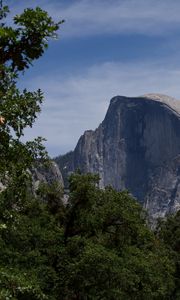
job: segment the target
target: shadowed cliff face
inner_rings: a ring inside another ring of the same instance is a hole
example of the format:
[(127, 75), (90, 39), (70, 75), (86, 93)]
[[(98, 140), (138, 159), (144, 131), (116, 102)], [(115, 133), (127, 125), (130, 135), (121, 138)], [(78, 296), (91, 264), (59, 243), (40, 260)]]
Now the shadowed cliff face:
[(78, 168), (85, 172), (99, 173), (101, 180), (101, 186), (111, 185), (118, 190), (127, 189), (147, 208), (153, 217), (163, 216), (170, 211), (177, 210), (180, 205), (180, 118), (179, 110), (180, 108), (180, 103), (172, 101), (171, 106), (171, 99), (166, 96), (156, 95), (149, 95), (136, 98), (130, 98), (117, 96), (112, 99), (108, 110), (104, 120), (96, 131), (87, 131), (81, 136), (69, 162), (67, 171), (73, 171)]
[(32, 169), (31, 170), (33, 186), (34, 191), (36, 191), (38, 188), (40, 183), (45, 183), (50, 185), (56, 182), (57, 183), (63, 188), (64, 186), (63, 178), (59, 168), (57, 164), (53, 161), (50, 161), (48, 165), (46, 167), (43, 163), (42, 165), (39, 161), (38, 168), (37, 166)]

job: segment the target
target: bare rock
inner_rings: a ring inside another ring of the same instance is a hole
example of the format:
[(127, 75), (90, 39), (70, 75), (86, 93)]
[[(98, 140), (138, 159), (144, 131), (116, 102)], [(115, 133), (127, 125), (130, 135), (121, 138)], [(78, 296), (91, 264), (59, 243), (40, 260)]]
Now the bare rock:
[(63, 179), (58, 165), (54, 161), (50, 161), (48, 164), (48, 165), (41, 164), (40, 162), (31, 170), (33, 183), (33, 189), (36, 191), (38, 188), (40, 183), (44, 183), (51, 184), (54, 182), (55, 182), (59, 183), (63, 188), (64, 184)]
[(80, 138), (76, 147), (68, 159), (64, 160), (64, 164), (61, 163), (61, 168), (66, 169), (65, 175), (77, 169), (86, 172), (98, 173), (101, 179), (100, 183), (101, 187), (110, 185), (119, 190), (128, 189), (137, 200), (148, 210), (151, 217), (155, 218), (164, 217), (167, 213), (177, 211), (180, 207), (180, 101), (164, 95), (154, 94), (150, 94), (138, 97), (131, 97), (117, 96), (112, 99), (108, 110), (104, 120), (95, 131), (90, 130), (85, 132)]

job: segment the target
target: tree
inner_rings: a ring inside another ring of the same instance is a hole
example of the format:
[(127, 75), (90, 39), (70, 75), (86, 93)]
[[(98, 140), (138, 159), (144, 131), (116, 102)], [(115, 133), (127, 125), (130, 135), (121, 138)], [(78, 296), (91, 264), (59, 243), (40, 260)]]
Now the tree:
[(122, 192), (118, 192), (108, 186), (105, 190), (98, 189), (98, 176), (89, 174), (84, 175), (78, 174), (70, 176), (70, 196), (67, 211), (67, 215), (64, 234), (65, 244), (64, 252), (59, 257), (59, 294), (64, 299), (129, 299), (170, 299), (171, 293), (174, 287), (174, 265), (172, 259), (169, 258), (166, 248), (158, 241), (153, 233), (148, 228), (145, 221), (145, 214), (140, 206), (126, 191)]
[(20, 142), (25, 127), (32, 126), (40, 110), (40, 106), (43, 100), (43, 95), (41, 90), (34, 92), (30, 92), (25, 89), (21, 92), (17, 87), (17, 82), (19, 75), (31, 66), (33, 62), (43, 54), (48, 45), (48, 38), (56, 38), (56, 32), (63, 21), (56, 23), (49, 17), (47, 12), (38, 7), (35, 9), (25, 9), (22, 14), (14, 17), (15, 27), (6, 26), (5, 19), (9, 11), (8, 7), (3, 5), (1, 0), (0, 13), (0, 112), (5, 121), (0, 128), (1, 151), (0, 152), (1, 165), (0, 170), (1, 175), (8, 172), (22, 174), (37, 157), (43, 158), (46, 154), (41, 143), (42, 139), (38, 138), (33, 142), (25, 144)]
[[(47, 153), (42, 143), (43, 139), (39, 137), (33, 141), (23, 144), (20, 139), (24, 134), (24, 130), (27, 126), (32, 127), (41, 109), (41, 104), (43, 100), (43, 93), (39, 90), (32, 92), (26, 90), (20, 91), (17, 86), (18, 76), (27, 70), (33, 63), (37, 59), (43, 54), (48, 45), (48, 38), (56, 38), (56, 33), (63, 21), (55, 23), (49, 15), (39, 7), (35, 9), (25, 9), (23, 13), (14, 17), (14, 22), (15, 26), (11, 27), (6, 25), (5, 21), (9, 10), (8, 6), (3, 6), (3, 0), (0, 3), (0, 115), (4, 118), (4, 122), (0, 127), (0, 180), (14, 189), (14, 193), (18, 193), (18, 199), (23, 198), (27, 187), (26, 183), (29, 176), (27, 171), (37, 159), (47, 159)], [(21, 189), (15, 189), (18, 186), (23, 188)]]
[[(48, 13), (38, 7), (35, 9), (25, 9), (23, 13), (14, 17), (14, 25), (9, 27), (6, 23), (6, 17), (10, 9), (0, 1), (0, 115), (1, 119), (0, 126), (0, 180), (6, 187), (4, 191), (0, 193), (0, 240), (1, 248), (0, 271), (0, 296), (1, 300), (8, 299), (46, 299), (46, 289), (43, 285), (48, 282), (45, 278), (40, 280), (40, 273), (48, 274), (46, 269), (50, 268), (49, 274), (52, 269), (47, 263), (47, 258), (49, 254), (44, 255), (43, 252), (47, 245), (46, 245), (49, 240), (49, 248), (45, 250), (48, 252), (55, 239), (53, 235), (57, 228), (53, 226), (54, 229), (50, 230), (51, 225), (44, 226), (44, 231), (41, 227), (41, 223), (54, 224), (52, 219), (46, 211), (46, 206), (38, 202), (32, 195), (30, 186), (31, 182), (30, 175), (28, 171), (37, 159), (44, 160), (48, 158), (47, 153), (42, 143), (43, 139), (39, 137), (33, 141), (22, 143), (20, 140), (24, 133), (24, 129), (29, 125), (31, 128), (41, 109), (41, 104), (43, 100), (43, 94), (40, 90), (33, 92), (26, 90), (20, 91), (17, 86), (19, 76), (25, 72), (33, 63), (37, 59), (43, 54), (47, 47), (49, 38), (56, 38), (56, 33), (63, 21), (55, 23)], [(40, 215), (35, 214), (35, 207)]]
[(157, 230), (157, 235), (167, 247), (170, 258), (172, 258), (175, 264), (176, 269), (175, 276), (175, 288), (173, 294), (173, 299), (180, 299), (180, 211), (179, 211), (174, 215), (169, 215), (167, 219), (168, 220), (161, 220), (161, 221)]

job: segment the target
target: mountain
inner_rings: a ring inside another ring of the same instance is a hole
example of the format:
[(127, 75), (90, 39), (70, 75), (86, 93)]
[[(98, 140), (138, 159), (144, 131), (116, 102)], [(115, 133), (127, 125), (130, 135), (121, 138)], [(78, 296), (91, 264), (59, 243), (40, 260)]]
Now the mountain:
[(112, 99), (104, 120), (95, 131), (90, 130), (86, 131), (80, 138), (74, 151), (55, 159), (60, 168), (65, 179), (69, 173), (79, 169), (83, 172), (99, 173), (100, 177), (100, 187), (110, 185), (119, 190), (128, 189), (137, 200), (149, 211), (149, 215), (154, 218), (163, 217), (168, 213), (176, 211), (180, 208), (180, 101), (164, 95), (154, 94), (150, 94), (138, 97), (131, 97), (117, 96)]

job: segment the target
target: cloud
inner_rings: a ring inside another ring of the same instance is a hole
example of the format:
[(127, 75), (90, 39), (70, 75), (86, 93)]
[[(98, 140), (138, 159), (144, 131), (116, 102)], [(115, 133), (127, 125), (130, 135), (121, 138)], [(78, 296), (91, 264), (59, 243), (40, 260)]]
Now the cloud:
[(180, 67), (176, 66), (176, 68), (166, 62), (156, 63), (135, 63), (131, 64), (107, 62), (100, 65), (95, 65), (81, 72), (76, 72), (65, 78), (60, 75), (44, 74), (43, 76), (32, 79), (28, 82), (26, 82), (26, 86), (32, 89), (41, 87), (45, 93), (46, 101), (43, 108), (42, 113), (38, 121), (33, 130), (26, 130), (26, 136), (28, 139), (38, 135), (48, 138), (47, 147), (52, 156), (72, 150), (75, 146), (81, 134), (88, 129), (95, 129), (103, 119), (107, 110), (111, 98), (116, 95), (136, 96), (148, 93), (160, 93), (169, 95), (180, 99), (179, 87), (180, 83)]
[(83, 1), (75, 1), (75, 3), (64, 8), (59, 8), (59, 11), (67, 21), (64, 31), (64, 36), (83, 36), (105, 34), (117, 34), (130, 33), (154, 35), (163, 34), (180, 27), (179, 11), (180, 9), (180, 2), (175, 0), (150, 0), (146, 1), (142, 0), (121, 0), (101, 1), (102, 0), (87, 1), (81, 0)]
[(77, 37), (84, 37), (98, 35), (122, 34), (126, 33), (133, 34), (158, 35), (163, 35), (180, 29), (180, 17), (179, 19), (180, 4), (180, 0), (102, 0), (91, 0), (59, 1), (55, 0), (51, 1), (43, 0), (38, 0), (34, 3), (29, 0), (25, 1), (19, 0), (16, 1), (16, 5), (14, 5), (12, 0), (8, 0), (12, 5), (14, 13), (27, 6), (33, 7), (38, 5), (49, 12), (56, 20), (63, 19), (67, 20), (63, 26), (63, 30), (61, 33), (64, 38)]

